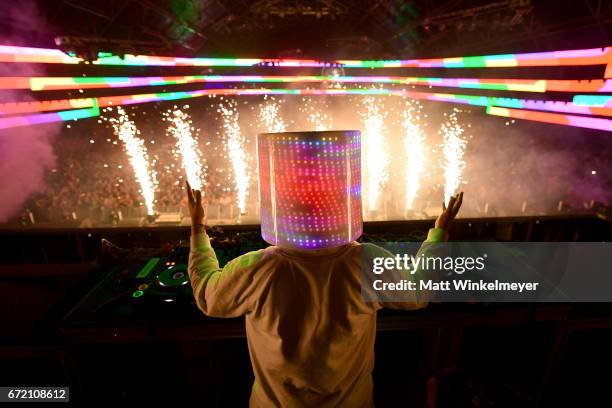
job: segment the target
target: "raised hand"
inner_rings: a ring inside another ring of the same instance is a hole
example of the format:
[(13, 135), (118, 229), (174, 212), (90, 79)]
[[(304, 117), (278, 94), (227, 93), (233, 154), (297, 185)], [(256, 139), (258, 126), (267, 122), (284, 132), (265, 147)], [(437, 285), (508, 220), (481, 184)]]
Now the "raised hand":
[(200, 190), (192, 189), (187, 180), (185, 184), (186, 189), (188, 205), (191, 218), (191, 223), (192, 227), (203, 227), (205, 222), (205, 212), (202, 203), (202, 195)]
[(448, 207), (443, 201), (442, 206), (442, 213), (438, 217), (435, 222), (435, 228), (442, 228), (448, 230), (452, 222), (456, 216), (462, 204), (463, 192), (458, 193), (460, 194), (453, 196), (449, 199)]

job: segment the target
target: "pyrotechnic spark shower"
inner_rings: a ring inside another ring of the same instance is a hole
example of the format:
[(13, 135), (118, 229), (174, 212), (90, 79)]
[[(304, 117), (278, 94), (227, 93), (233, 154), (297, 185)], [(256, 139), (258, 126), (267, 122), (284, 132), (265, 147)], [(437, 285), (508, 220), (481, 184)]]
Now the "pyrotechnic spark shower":
[(425, 135), (421, 125), (421, 106), (416, 103), (408, 103), (404, 112), (404, 118), (403, 122), (405, 134), (404, 142), (404, 146), (406, 153), (405, 178), (406, 186), (406, 210), (413, 210), (414, 201), (418, 194), (420, 187), (420, 181), (422, 173), (424, 169), (426, 159), (425, 142)]
[(263, 104), (260, 109), (259, 118), (261, 123), (268, 133), (275, 133), (284, 132), (286, 129), (286, 125), (282, 118), (281, 118), (279, 114), (280, 108), (280, 104), (272, 98)]
[(169, 110), (164, 114), (165, 120), (169, 122), (169, 126), (167, 132), (173, 136), (176, 141), (176, 145), (175, 158), (179, 156), (188, 181), (192, 188), (199, 190), (206, 184), (206, 166), (202, 163), (206, 160), (202, 158), (202, 154), (198, 147), (197, 141), (193, 134), (193, 128), (191, 120), (187, 114), (179, 109)]
[(442, 124), (440, 131), (443, 136), (444, 174), (444, 202), (447, 203), (450, 198), (455, 192), (461, 182), (462, 172), (465, 166), (463, 158), (465, 148), (467, 141), (462, 137), (464, 130), (460, 124), (457, 117), (457, 111), (455, 108), (450, 115), (448, 121)]
[(219, 112), (222, 116), (224, 133), (226, 140), (226, 147), (233, 171), (237, 196), (237, 205), (241, 213), (245, 213), (250, 177), (248, 170), (247, 157), (244, 146), (245, 144), (245, 139), (241, 132), (238, 120), (238, 112), (235, 102), (219, 103)]
[(385, 123), (386, 114), (381, 103), (374, 98), (368, 97), (363, 100), (363, 104), (367, 110), (361, 114), (365, 130), (362, 143), (362, 171), (364, 175), (364, 195), (367, 201), (367, 209), (371, 211), (377, 208), (378, 201), (382, 188), (388, 179), (388, 166), (389, 160), (385, 138)]
[(140, 187), (140, 192), (143, 196), (148, 215), (154, 215), (154, 197), (157, 186), (156, 173), (152, 166), (150, 165), (147, 150), (142, 139), (137, 136), (140, 132), (124, 110), (119, 106), (117, 110), (119, 117), (110, 119), (116, 136), (122, 141), (135, 175), (136, 180)]
[(320, 111), (313, 111), (308, 116), (308, 122), (315, 126), (315, 131), (325, 131), (331, 129), (331, 124), (329, 124), (330, 120), (329, 116), (324, 113)]
[(307, 121), (310, 125), (314, 126), (316, 131), (324, 131), (332, 129), (332, 120), (331, 116), (314, 104), (312, 99), (308, 98), (309, 99), (303, 98), (302, 101), (304, 104), (300, 110), (306, 115)]

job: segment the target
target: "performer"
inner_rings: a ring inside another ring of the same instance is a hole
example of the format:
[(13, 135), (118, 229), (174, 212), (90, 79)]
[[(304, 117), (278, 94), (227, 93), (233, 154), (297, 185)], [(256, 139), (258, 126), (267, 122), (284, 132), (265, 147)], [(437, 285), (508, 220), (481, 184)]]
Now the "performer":
[[(389, 255), (381, 247), (354, 242), (361, 232), (361, 192), (359, 132), (308, 132), (258, 135), (258, 152), (262, 235), (272, 246), (240, 256), (221, 269), (205, 229), (205, 217), (201, 192), (186, 186), (192, 224), (189, 274), (197, 306), (207, 315), (217, 317), (245, 316), (247, 338), (255, 379), (250, 399), (251, 407), (369, 407), (373, 406), (373, 384), (371, 374), (373, 369), (377, 311), (384, 307), (412, 310), (426, 307), (427, 301), (415, 298), (401, 303), (365, 302), (361, 292), (361, 266), (363, 250)], [(421, 249), (447, 239), (449, 226), (459, 211), (463, 193), (451, 198), (440, 214)]]

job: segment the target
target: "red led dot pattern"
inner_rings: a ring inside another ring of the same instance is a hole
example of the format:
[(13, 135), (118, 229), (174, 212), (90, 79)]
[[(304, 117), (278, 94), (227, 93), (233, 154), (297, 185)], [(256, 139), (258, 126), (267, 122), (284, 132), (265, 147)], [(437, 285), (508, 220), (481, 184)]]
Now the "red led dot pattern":
[(261, 225), (263, 238), (271, 244), (304, 249), (316, 249), (340, 246), (358, 238), (362, 232), (360, 131), (321, 131), (308, 132), (264, 133), (257, 137)]

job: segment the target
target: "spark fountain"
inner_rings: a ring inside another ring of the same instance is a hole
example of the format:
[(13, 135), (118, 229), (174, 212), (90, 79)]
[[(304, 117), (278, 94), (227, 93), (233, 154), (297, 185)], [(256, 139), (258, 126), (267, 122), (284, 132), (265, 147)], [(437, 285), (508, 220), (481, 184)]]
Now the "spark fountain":
[(363, 136), (362, 149), (362, 171), (364, 175), (364, 190), (367, 210), (373, 211), (379, 207), (378, 202), (383, 187), (389, 177), (388, 172), (389, 157), (387, 153), (387, 147), (385, 139), (386, 130), (385, 125), (386, 113), (381, 103), (377, 99), (370, 97), (366, 97), (362, 103), (366, 110), (361, 114), (365, 131)]
[(326, 111), (315, 105), (314, 101), (310, 98), (302, 98), (303, 105), (300, 109), (306, 116), (307, 123), (315, 128), (316, 131), (324, 131), (331, 130), (333, 126), (333, 122), (332, 118)]
[(280, 104), (274, 98), (270, 98), (270, 100), (265, 102), (260, 109), (259, 115), (259, 119), (262, 125), (268, 133), (278, 133), (286, 131), (286, 125), (282, 118), (281, 118), (279, 114), (280, 108)]
[(147, 215), (151, 216), (155, 215), (154, 202), (155, 191), (157, 187), (156, 173), (149, 161), (148, 153), (143, 140), (137, 136), (140, 132), (123, 108), (117, 107), (118, 118), (110, 118), (115, 134), (121, 141), (129, 158), (136, 180), (140, 187), (140, 192), (143, 196), (145, 205), (147, 209)]
[(228, 153), (228, 157), (232, 165), (237, 196), (237, 206), (241, 214), (246, 213), (246, 202), (248, 195), (250, 180), (247, 161), (248, 158), (245, 149), (245, 139), (241, 132), (238, 120), (238, 110), (235, 102), (230, 101), (228, 102), (219, 104), (218, 111), (221, 115), (226, 148)]
[(414, 201), (418, 194), (421, 183), (421, 178), (426, 162), (425, 139), (425, 134), (421, 126), (421, 106), (415, 102), (411, 103), (407, 102), (403, 122), (405, 135), (404, 138), (404, 146), (406, 154), (405, 174), (406, 190), (406, 210), (410, 211), (414, 209)]
[(197, 140), (193, 134), (193, 128), (191, 120), (187, 114), (179, 109), (172, 109), (164, 113), (164, 118), (169, 124), (166, 132), (176, 139), (176, 149), (174, 152), (175, 157), (180, 159), (188, 181), (192, 188), (203, 191), (202, 187), (206, 185), (206, 176), (207, 166), (203, 164), (206, 160), (203, 157), (198, 145)]
[(462, 136), (465, 131), (459, 122), (457, 115), (457, 108), (449, 115), (449, 120), (442, 124), (440, 131), (443, 136), (444, 176), (444, 202), (447, 203), (450, 198), (456, 191), (462, 180), (462, 173), (466, 163), (463, 159), (464, 152), (467, 142)]

